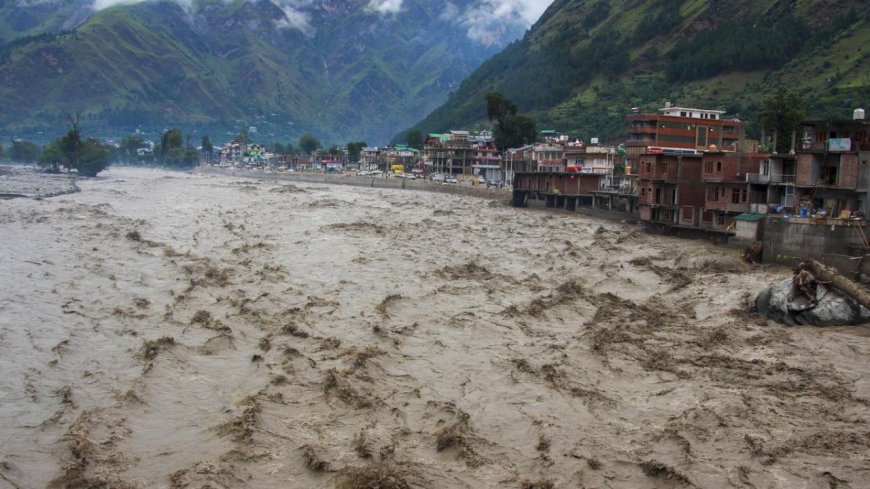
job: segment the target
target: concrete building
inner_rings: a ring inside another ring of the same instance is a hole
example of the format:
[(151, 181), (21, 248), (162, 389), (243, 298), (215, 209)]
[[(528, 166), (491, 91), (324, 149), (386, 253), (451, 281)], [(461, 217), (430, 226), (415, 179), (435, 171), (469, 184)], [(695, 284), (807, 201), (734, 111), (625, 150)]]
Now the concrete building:
[(743, 146), (745, 142), (742, 122), (736, 119), (724, 118), (724, 111), (678, 107), (667, 105), (654, 114), (633, 113), (626, 117), (630, 124), (627, 131), (626, 154), (629, 170), (636, 168), (640, 156), (653, 148), (659, 148), (663, 151), (684, 150), (702, 151), (714, 147), (718, 150), (729, 152), (744, 150)]
[(658, 153), (644, 153), (639, 158), (638, 208), (641, 220), (664, 229), (679, 227), (686, 228), (699, 228), (705, 204), (705, 188), (702, 178), (702, 158), (700, 154), (683, 154), (669, 151)]
[(606, 174), (610, 174), (613, 172), (616, 155), (616, 147), (603, 145), (599, 144), (598, 139), (594, 137), (587, 146), (582, 141), (577, 141), (570, 143), (566, 143), (563, 147), (563, 156), (565, 163), (565, 171), (570, 172)]
[(423, 159), (427, 168), (431, 168), (432, 173), (456, 175), (463, 174), (468, 175), (472, 174), (472, 144), (470, 140), (470, 134), (466, 131), (451, 131), (445, 134), (432, 133), (428, 135), (424, 143)]
[(824, 211), (826, 215), (835, 217), (844, 212), (862, 211), (865, 216), (870, 215), (870, 166), (870, 125), (865, 119), (852, 119), (848, 120), (825, 120), (807, 121), (802, 124), (802, 136), (800, 144), (796, 150), (794, 183), (796, 188), (796, 207), (806, 207), (816, 212)]
[(703, 174), (702, 179), (705, 185), (705, 194), (704, 211), (701, 221), (701, 227), (726, 233), (735, 226), (735, 216), (747, 213), (768, 214), (768, 183), (750, 179), (749, 175), (756, 174), (766, 163), (769, 167), (769, 154), (759, 154), (728, 153), (720, 151), (709, 151), (702, 155)]

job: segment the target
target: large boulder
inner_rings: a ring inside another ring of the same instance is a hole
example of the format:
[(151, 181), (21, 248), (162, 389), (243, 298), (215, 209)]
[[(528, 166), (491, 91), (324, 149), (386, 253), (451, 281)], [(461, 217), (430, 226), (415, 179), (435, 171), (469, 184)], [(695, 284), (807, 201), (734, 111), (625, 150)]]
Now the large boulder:
[(782, 324), (795, 325), (834, 326), (852, 325), (870, 323), (870, 311), (860, 305), (850, 297), (837, 290), (821, 284), (817, 285), (816, 298), (817, 303), (813, 308), (802, 294), (793, 294), (792, 279), (786, 279), (771, 286), (759, 293), (755, 302), (756, 310), (761, 314)]

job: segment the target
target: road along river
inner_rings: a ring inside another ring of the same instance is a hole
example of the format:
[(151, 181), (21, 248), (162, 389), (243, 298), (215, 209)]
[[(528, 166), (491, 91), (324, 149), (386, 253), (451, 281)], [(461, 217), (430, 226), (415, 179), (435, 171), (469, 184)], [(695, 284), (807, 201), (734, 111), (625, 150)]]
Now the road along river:
[(638, 227), (577, 216), (514, 209), (496, 201), (434, 193), (285, 182), (272, 183), (233, 177), (118, 168), (97, 179), (78, 182), (82, 192), (43, 200), (17, 199), (0, 202), (0, 487), (215, 488), (468, 488), (867, 487), (870, 475), (870, 341), (865, 328), (785, 328), (747, 313), (750, 299), (768, 283), (789, 276), (788, 269), (744, 266), (731, 252), (705, 243), (647, 235)]

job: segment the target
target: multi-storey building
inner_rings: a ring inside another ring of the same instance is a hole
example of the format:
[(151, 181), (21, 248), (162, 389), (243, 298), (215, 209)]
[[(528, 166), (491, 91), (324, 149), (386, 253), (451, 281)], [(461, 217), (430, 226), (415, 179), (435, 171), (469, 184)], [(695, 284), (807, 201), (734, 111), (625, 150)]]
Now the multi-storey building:
[(611, 174), (613, 170), (616, 156), (616, 148), (612, 146), (600, 145), (597, 138), (593, 138), (589, 145), (577, 141), (563, 145), (563, 157), (565, 161), (565, 171), (570, 172), (605, 174)]
[(725, 233), (733, 225), (735, 216), (746, 213), (766, 214), (768, 210), (768, 183), (750, 176), (758, 174), (766, 164), (769, 169), (769, 155), (754, 153), (728, 153), (720, 151), (708, 151), (702, 155), (702, 180), (706, 186), (706, 194), (700, 227)]
[(641, 220), (653, 224), (669, 227), (698, 227), (705, 204), (705, 190), (702, 178), (702, 158), (700, 154), (681, 154), (670, 151), (663, 151), (659, 153), (644, 153), (638, 159), (639, 171), (638, 198), (639, 211)]
[(472, 174), (472, 144), (469, 139), (469, 133), (465, 131), (451, 131), (446, 134), (429, 134), (424, 143), (423, 159), (433, 172), (444, 174)]
[(724, 118), (724, 111), (678, 107), (667, 105), (655, 114), (632, 113), (626, 118), (630, 123), (626, 145), (626, 156), (630, 168), (635, 168), (641, 155), (647, 152), (651, 148), (660, 148), (665, 151), (682, 150), (692, 150), (701, 151), (713, 148), (728, 152), (743, 150), (744, 141), (743, 124), (740, 120)]
[(855, 118), (850, 120), (825, 120), (807, 121), (802, 124), (802, 139), (796, 151), (794, 183), (796, 190), (795, 207), (811, 207), (811, 211), (823, 211), (829, 216), (835, 217), (846, 211), (862, 211), (866, 217), (870, 211), (870, 172), (867, 167), (870, 162), (870, 125), (863, 117), (863, 111), (856, 111)]
[(472, 145), (472, 168), (474, 173), (484, 177), (488, 182), (497, 181), (501, 181), (504, 177), (500, 163), (501, 161), (500, 154), (498, 150), (492, 142), (479, 142)]

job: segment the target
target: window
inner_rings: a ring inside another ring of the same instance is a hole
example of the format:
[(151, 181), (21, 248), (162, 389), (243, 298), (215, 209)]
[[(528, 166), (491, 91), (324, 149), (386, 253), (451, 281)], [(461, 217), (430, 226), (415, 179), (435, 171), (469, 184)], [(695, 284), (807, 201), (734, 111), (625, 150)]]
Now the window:
[(702, 216), (702, 220), (705, 222), (712, 222), (713, 218), (713, 213), (709, 211), (705, 211)]
[(681, 117), (687, 117), (687, 113), (685, 111), (681, 111), (683, 112), (680, 112)]
[(716, 170), (717, 172), (721, 172), (722, 170), (722, 162), (720, 161), (718, 161), (716, 166)]
[(717, 201), (718, 199), (718, 189), (715, 187), (709, 187), (708, 189), (707, 196), (707, 200), (710, 201)]
[(712, 161), (709, 161), (705, 162), (705, 173), (709, 173), (708, 174), (713, 172), (713, 163)]
[(725, 215), (723, 214), (717, 214), (717, 221), (718, 225), (723, 226), (725, 225)]
[(740, 199), (741, 193), (740, 189), (736, 188), (735, 188), (733, 189), (732, 190), (732, 204), (736, 204), (740, 203)]
[(742, 189), (741, 192), (741, 202), (744, 202), (744, 204), (747, 200), (747, 191), (746, 189)]

